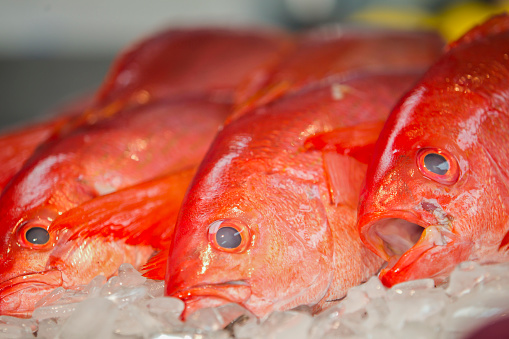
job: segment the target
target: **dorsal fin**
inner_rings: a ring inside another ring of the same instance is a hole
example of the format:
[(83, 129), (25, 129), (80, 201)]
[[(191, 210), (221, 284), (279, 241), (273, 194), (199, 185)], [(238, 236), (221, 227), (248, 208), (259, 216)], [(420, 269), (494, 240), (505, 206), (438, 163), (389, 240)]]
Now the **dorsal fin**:
[(483, 23), (474, 27), (461, 37), (455, 41), (451, 42), (446, 48), (446, 52), (447, 51), (460, 45), (484, 38), (488, 36), (500, 33), (509, 30), (509, 16), (506, 12), (495, 16)]
[(70, 240), (97, 236), (124, 240), (127, 244), (136, 245), (149, 245), (155, 248), (165, 248), (171, 241), (173, 234), (174, 226), (180, 206), (188, 186), (195, 172), (195, 167), (162, 177), (109, 194), (97, 197), (66, 212), (56, 219), (52, 226), (53, 230), (68, 229), (73, 233)]
[(354, 158), (364, 164), (368, 164), (373, 153), (374, 146), (383, 127), (385, 121), (378, 121), (374, 122), (368, 122), (352, 126), (335, 129), (329, 132), (321, 133), (308, 138), (305, 142), (304, 147), (308, 149), (324, 150), (328, 151), (335, 150), (338, 154), (347, 155)]
[(143, 272), (143, 276), (150, 279), (159, 280), (164, 280), (165, 277), (167, 261), (169, 253), (169, 247), (165, 248), (158, 253), (149, 259), (147, 263), (142, 267), (141, 271)]

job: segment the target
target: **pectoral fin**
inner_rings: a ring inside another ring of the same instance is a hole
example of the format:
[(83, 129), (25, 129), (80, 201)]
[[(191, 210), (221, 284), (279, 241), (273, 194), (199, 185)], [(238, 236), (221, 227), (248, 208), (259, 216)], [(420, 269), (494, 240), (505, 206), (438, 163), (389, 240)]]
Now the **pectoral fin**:
[(152, 257), (148, 261), (142, 268), (143, 276), (150, 279), (159, 280), (164, 280), (166, 271), (167, 260), (169, 255), (169, 248), (167, 247)]
[(70, 229), (73, 233), (69, 240), (98, 236), (118, 240), (122, 239), (129, 245), (149, 245), (157, 249), (166, 248), (171, 242), (173, 234), (175, 221), (182, 201), (188, 186), (195, 172), (194, 168), (162, 177), (109, 194), (97, 197), (74, 208), (63, 214), (54, 221), (52, 228), (57, 229)]
[(367, 166), (363, 164), (351, 157), (331, 152), (325, 151), (323, 155), (324, 167), (332, 204), (336, 205), (347, 205), (355, 209), (357, 208), (358, 200), (360, 193), (360, 189), (366, 170)]

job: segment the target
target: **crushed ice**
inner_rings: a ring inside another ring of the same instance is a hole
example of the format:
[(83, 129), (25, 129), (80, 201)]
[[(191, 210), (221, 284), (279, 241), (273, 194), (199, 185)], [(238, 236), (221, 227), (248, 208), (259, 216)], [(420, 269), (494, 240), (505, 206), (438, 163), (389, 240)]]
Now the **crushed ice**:
[(235, 304), (227, 304), (217, 308), (201, 310), (190, 316), (185, 323), (178, 318), (184, 309), (184, 303), (178, 299), (163, 296), (164, 282), (146, 279), (129, 264), (120, 265), (118, 275), (107, 280), (104, 276), (95, 277), (88, 285), (69, 290), (58, 288), (37, 303), (37, 307), (30, 320), (0, 315), (0, 338), (122, 338), (165, 339), (292, 338), (390, 338), (463, 338), (472, 331), (491, 320), (509, 316), (509, 263), (482, 266), (471, 262), (466, 262), (459, 265), (451, 275), (448, 284), (435, 288), (432, 280), (426, 279), (402, 283), (390, 289), (385, 288), (375, 276), (360, 286), (350, 289), (345, 300), (315, 316), (302, 310), (275, 312), (262, 322), (258, 321), (252, 314)]

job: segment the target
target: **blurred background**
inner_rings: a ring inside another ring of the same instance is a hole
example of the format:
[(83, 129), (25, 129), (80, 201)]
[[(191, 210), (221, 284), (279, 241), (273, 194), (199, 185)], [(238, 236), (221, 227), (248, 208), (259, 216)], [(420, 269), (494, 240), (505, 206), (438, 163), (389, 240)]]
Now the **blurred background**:
[(225, 25), (232, 26), (272, 25), (292, 30), (298, 30), (329, 23), (339, 23), (345, 25), (376, 25), (405, 29), (434, 29), (440, 31), (448, 41), (455, 38), (473, 25), (482, 21), (494, 13), (509, 9), (508, 1), (414, 0), (152, 0), (89, 0), (85, 1), (61, 0), (0, 0), (0, 128), (16, 125), (48, 113), (55, 106), (85, 92), (92, 92), (101, 82), (114, 56), (126, 45), (159, 29), (169, 26)]

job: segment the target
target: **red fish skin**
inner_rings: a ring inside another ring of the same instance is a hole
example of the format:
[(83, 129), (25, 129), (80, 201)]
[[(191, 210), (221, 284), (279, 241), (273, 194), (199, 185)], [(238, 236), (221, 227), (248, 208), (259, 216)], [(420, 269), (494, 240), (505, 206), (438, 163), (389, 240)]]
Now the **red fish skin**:
[[(153, 35), (140, 41), (124, 51), (115, 61), (110, 71), (96, 95), (96, 103), (85, 119), (92, 122), (101, 117), (114, 114), (124, 107), (141, 104), (162, 99), (190, 97), (205, 97), (216, 102), (233, 103), (237, 88), (252, 71), (272, 62), (293, 47), (293, 39), (288, 33), (275, 29), (252, 29), (204, 28), (180, 29), (172, 28)], [(260, 74), (251, 78), (260, 78)]]
[[(154, 178), (158, 176), (181, 171), (198, 164), (206, 151), (216, 132), (229, 111), (229, 105), (214, 103), (203, 100), (157, 101), (156, 102), (124, 111), (93, 125), (76, 129), (62, 137), (47, 142), (35, 152), (6, 187), (0, 197), (0, 209), (4, 217), (0, 226), (0, 314), (13, 315), (28, 315), (41, 295), (58, 286), (69, 287), (85, 283), (98, 274), (113, 275), (120, 264), (128, 262), (139, 268), (153, 252), (153, 247), (144, 239), (140, 239), (136, 246), (121, 238), (98, 236), (81, 241), (66, 243), (73, 234), (72, 223), (69, 228), (53, 227), (59, 215), (90, 200)], [(24, 240), (24, 232), (33, 226), (38, 226), (48, 230), (51, 238), (46, 245), (33, 245)], [(38, 291), (33, 291), (31, 285), (38, 285)], [(62, 263), (64, 257), (71, 261)], [(76, 265), (81, 267), (76, 275)]]
[[(348, 288), (365, 280), (380, 268), (381, 260), (361, 244), (356, 228), (356, 210), (358, 195), (366, 166), (352, 158), (329, 153), (324, 156), (318, 151), (305, 151), (303, 145), (308, 136), (334, 128), (352, 126), (364, 121), (377, 121), (385, 118), (401, 93), (411, 86), (417, 75), (376, 75), (361, 77), (341, 84), (350, 89), (342, 98), (334, 97), (332, 86), (328, 85), (291, 95), (255, 110), (231, 122), (221, 130), (199, 168), (183, 203), (178, 219), (168, 261), (165, 294), (182, 298), (186, 303), (185, 317), (199, 308), (214, 306), (236, 301), (261, 318), (276, 310), (287, 310), (304, 304), (318, 309), (344, 296)], [(220, 250), (208, 240), (209, 225), (223, 219), (249, 231), (242, 244), (245, 248), (239, 254)], [(350, 194), (342, 201), (332, 203), (325, 167), (327, 156), (340, 158), (338, 171), (348, 176), (349, 187), (339, 187), (347, 192), (356, 186), (356, 194)]]
[(263, 72), (258, 72), (265, 74), (265, 81), (252, 77), (256, 84), (243, 83), (247, 89), (238, 90), (236, 105), (236, 111), (230, 119), (231, 120), (258, 106), (262, 106), (288, 93), (296, 92), (309, 86), (318, 86), (323, 83), (335, 83), (355, 77), (368, 71), (400, 72), (404, 70), (425, 69), (438, 58), (443, 47), (443, 41), (437, 34), (429, 32), (376, 31), (370, 30), (363, 31), (346, 29), (336, 26), (332, 26), (313, 30), (301, 34), (292, 52), (279, 59), (279, 61), (268, 65), (267, 69)]
[[(362, 240), (376, 253), (390, 263), (380, 274), (381, 280), (388, 286), (412, 279), (433, 278), (440, 284), (458, 263), (469, 259), (483, 263), (507, 261), (509, 257), (506, 250), (500, 250), (501, 243), (509, 230), (508, 179), (509, 154), (506, 149), (509, 139), (507, 132), (509, 128), (509, 17), (503, 14), (474, 29), (456, 43), (451, 44), (447, 51), (395, 108), (388, 119), (375, 147), (375, 153), (368, 170), (359, 205), (359, 229)], [(423, 165), (423, 156), (428, 151), (441, 153), (451, 163), (447, 174), (433, 176)]]
[(48, 118), (39, 122), (14, 127), (3, 132), (0, 136), (0, 162), (2, 165), (2, 171), (0, 171), (0, 191), (4, 188), (14, 175), (20, 170), (24, 163), (32, 154), (38, 146), (56, 134), (59, 134), (62, 128), (66, 128), (67, 124), (72, 120), (82, 115), (84, 111), (89, 105), (92, 99), (89, 97), (84, 97), (55, 109), (54, 117)]

